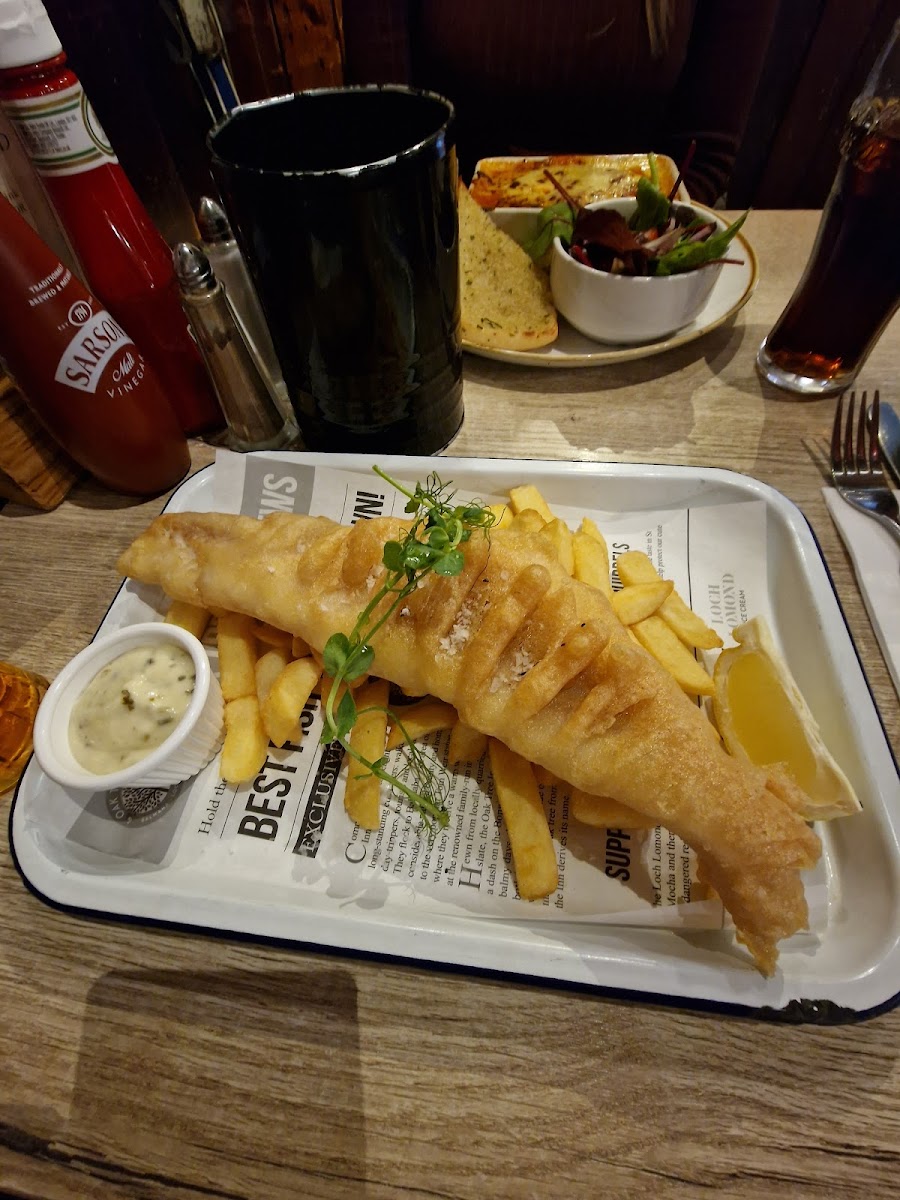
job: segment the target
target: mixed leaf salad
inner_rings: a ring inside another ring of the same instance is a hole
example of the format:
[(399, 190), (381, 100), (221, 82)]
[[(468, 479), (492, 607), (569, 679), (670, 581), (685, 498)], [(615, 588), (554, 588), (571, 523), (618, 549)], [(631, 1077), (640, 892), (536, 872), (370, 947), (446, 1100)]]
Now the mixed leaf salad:
[(629, 220), (612, 208), (590, 209), (580, 206), (547, 171), (564, 199), (541, 210), (535, 235), (524, 247), (536, 262), (545, 259), (554, 238), (558, 237), (571, 256), (584, 265), (601, 271), (628, 275), (661, 276), (683, 273), (706, 265), (740, 261), (726, 258), (728, 247), (746, 219), (746, 212), (725, 229), (687, 205), (673, 202), (674, 191), (668, 197), (659, 188), (655, 157), (650, 155), (650, 178), (643, 177), (638, 182), (634, 212)]

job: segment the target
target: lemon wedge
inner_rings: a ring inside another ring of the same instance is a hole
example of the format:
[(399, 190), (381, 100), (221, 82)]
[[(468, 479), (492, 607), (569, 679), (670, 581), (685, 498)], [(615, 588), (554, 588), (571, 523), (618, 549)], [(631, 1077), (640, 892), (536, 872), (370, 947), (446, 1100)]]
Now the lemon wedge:
[(721, 652), (713, 672), (714, 693), (712, 699), (713, 716), (727, 750), (734, 756), (764, 767), (781, 763), (811, 802), (803, 814), (808, 819), (829, 819), (861, 811), (861, 805), (850, 782), (825, 745), (816, 722), (776, 644), (764, 618), (758, 616), (731, 631), (738, 646)]

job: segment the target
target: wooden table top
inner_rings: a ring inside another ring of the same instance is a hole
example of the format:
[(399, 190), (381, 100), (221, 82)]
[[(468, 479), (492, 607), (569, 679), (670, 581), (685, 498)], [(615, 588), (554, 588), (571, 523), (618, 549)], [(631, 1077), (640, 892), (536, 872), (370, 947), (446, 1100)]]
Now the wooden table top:
[[(854, 1026), (790, 1026), (691, 1012), (555, 988), (75, 917), (50, 909), (26, 890), (10, 858), (3, 819), (0, 874), (0, 1192), (25, 1197), (203, 1198), (360, 1197), (691, 1197), (708, 1190), (727, 1197), (884, 1197), (896, 1195), (900, 1166), (900, 1008)], [(465, 423), (449, 454), (712, 465), (744, 472), (773, 485), (801, 506), (822, 547), (895, 754), (900, 750), (900, 710), (845, 554), (821, 497), (822, 463), (834, 401), (798, 402), (762, 383), (754, 368), (755, 349), (778, 315), (802, 270), (817, 223), (817, 214), (755, 212), (745, 229), (761, 260), (759, 289), (737, 319), (690, 345), (645, 360), (592, 369), (537, 370), (465, 357)], [(90, 639), (116, 590), (115, 557), (165, 501), (134, 502), (85, 483), (49, 515), (7, 505), (0, 513), (0, 656), (51, 677)], [(859, 382), (893, 399), (900, 373), (900, 322), (893, 323), (874, 352)], [(211, 448), (196, 444), (194, 466), (212, 461)]]

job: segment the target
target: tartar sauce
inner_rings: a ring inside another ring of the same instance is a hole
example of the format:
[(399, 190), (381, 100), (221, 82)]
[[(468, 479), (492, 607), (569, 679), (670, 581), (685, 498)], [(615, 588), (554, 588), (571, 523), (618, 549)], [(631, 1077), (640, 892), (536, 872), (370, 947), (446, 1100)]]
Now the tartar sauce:
[(98, 774), (107, 774), (130, 766), (145, 757), (171, 734), (186, 710), (195, 686), (195, 673), (191, 655), (180, 646), (161, 644), (138, 647), (126, 652), (102, 668), (87, 686), (73, 706), (69, 724), (69, 742), (74, 757), (82, 767)]

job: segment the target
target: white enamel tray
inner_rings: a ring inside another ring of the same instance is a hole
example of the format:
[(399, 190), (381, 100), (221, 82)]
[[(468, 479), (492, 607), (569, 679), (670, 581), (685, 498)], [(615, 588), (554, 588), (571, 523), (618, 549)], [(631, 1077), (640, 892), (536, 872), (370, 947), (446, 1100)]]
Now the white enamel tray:
[[(552, 503), (615, 511), (676, 509), (759, 499), (765, 503), (770, 603), (777, 638), (831, 748), (853, 782), (865, 808), (861, 814), (820, 828), (830, 876), (829, 922), (819, 936), (784, 943), (777, 975), (762, 979), (726, 931), (683, 932), (529, 920), (525, 905), (521, 921), (417, 913), (415, 909), (354, 909), (322, 895), (257, 881), (240, 888), (195, 864), (168, 869), (164, 860), (140, 871), (123, 871), (120, 859), (98, 857), (84, 870), (67, 853), (63, 832), (46, 821), (48, 783), (33, 758), (16, 791), (10, 819), (11, 847), (24, 881), (45, 902), (79, 913), (186, 926), (201, 932), (221, 932), (547, 981), (699, 1008), (715, 1008), (794, 1021), (841, 1022), (875, 1014), (900, 1000), (900, 779), (816, 542), (801, 512), (777, 491), (746, 477), (716, 469), (499, 460), (441, 459), (441, 474), (464, 494), (502, 493), (515, 483), (534, 481)], [(212, 469), (188, 479), (169, 501), (169, 511), (212, 509)], [(380, 465), (408, 477), (424, 478), (435, 466), (435, 459), (385, 458)], [(347, 470), (369, 470), (370, 462), (357, 456), (307, 456), (303, 459)], [(127, 601), (123, 588), (115, 598), (101, 628), (120, 626)]]

